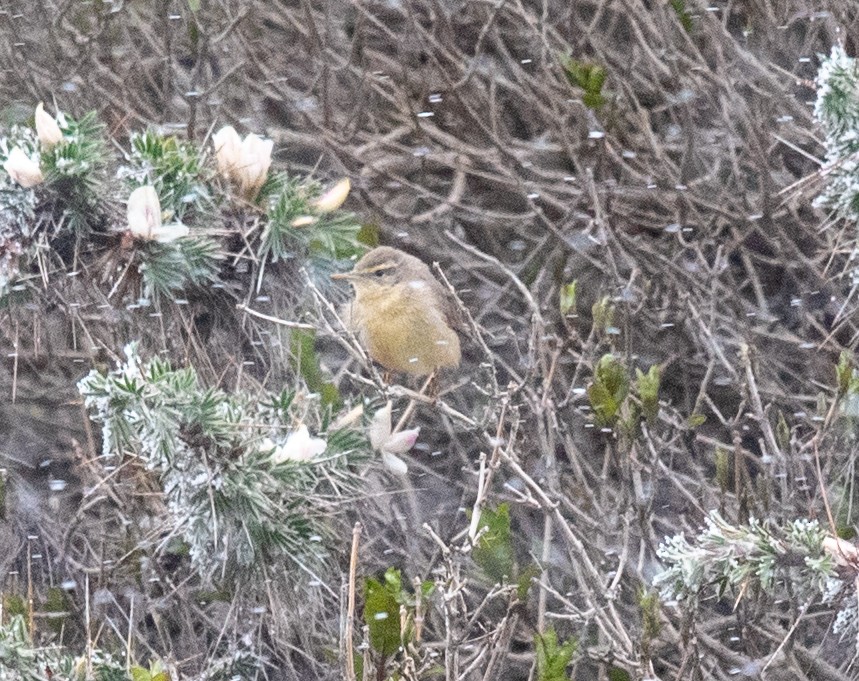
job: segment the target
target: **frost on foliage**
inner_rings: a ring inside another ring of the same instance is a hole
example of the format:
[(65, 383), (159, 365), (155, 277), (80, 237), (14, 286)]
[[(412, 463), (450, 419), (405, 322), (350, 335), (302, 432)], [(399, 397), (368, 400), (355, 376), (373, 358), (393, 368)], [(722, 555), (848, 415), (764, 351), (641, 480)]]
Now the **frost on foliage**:
[(706, 525), (698, 535), (690, 540), (681, 535), (668, 538), (659, 546), (658, 555), (666, 565), (665, 570), (654, 578), (654, 585), (659, 588), (662, 600), (673, 601), (694, 608), (705, 590), (714, 589), (719, 597), (733, 589), (732, 598), (741, 592), (752, 593), (747, 587), (755, 586), (770, 596), (783, 592), (785, 583), (790, 582), (790, 598), (805, 602), (833, 604), (842, 607), (836, 617), (835, 632), (856, 634), (857, 619), (855, 586), (851, 577), (844, 578), (837, 568), (840, 558), (825, 546), (833, 539), (815, 520), (797, 519), (782, 528), (752, 518), (747, 525), (732, 525), (713, 511), (705, 521)]
[(785, 570), (792, 570), (796, 592), (816, 593), (822, 596), (825, 592), (827, 579), (832, 575), (834, 567), (831, 557), (823, 552), (823, 541), (827, 534), (816, 521), (796, 520), (783, 529), (771, 527), (769, 523), (751, 519), (747, 525), (733, 526), (716, 512), (712, 512), (706, 520), (706, 526), (691, 543), (682, 534), (666, 539), (657, 553), (669, 566), (653, 580), (661, 589), (663, 599), (694, 600), (702, 589), (715, 584), (720, 596), (729, 588), (754, 580), (766, 591), (772, 591)]
[[(33, 128), (17, 125), (0, 135), (0, 296), (4, 295), (23, 267), (33, 260), (38, 249), (44, 247), (56, 233), (67, 229), (79, 234), (86, 233), (101, 220), (104, 190), (101, 183), (106, 157), (100, 126), (92, 113), (76, 122), (58, 113), (55, 119), (40, 108), (37, 112), (37, 122), (41, 126), (42, 143)], [(40, 193), (39, 207), (41, 211), (37, 213), (36, 190)], [(56, 220), (51, 217), (55, 213), (62, 216)]]
[(843, 48), (837, 45), (832, 48), (831, 55), (823, 60), (817, 76), (817, 97), (814, 110), (815, 116), (824, 134), (824, 143), (826, 154), (826, 189), (815, 201), (815, 205), (832, 209), (840, 216), (855, 222), (859, 220), (859, 68), (855, 59), (848, 57)]
[[(363, 436), (352, 431), (330, 431), (325, 438), (303, 437), (308, 427), (294, 425), (297, 419), (292, 409), (302, 408), (302, 419), (310, 406), (286, 392), (268, 398), (204, 388), (191, 368), (173, 369), (168, 362), (156, 358), (143, 363), (134, 344), (126, 347), (126, 361), (108, 376), (93, 371), (78, 383), (91, 418), (102, 425), (103, 454), (113, 465), (130, 454), (160, 479), (173, 530), (182, 536), (194, 566), (205, 580), (240, 576), (260, 566), (283, 562), (290, 557), (317, 557), (322, 550), (318, 538), (328, 535), (324, 519), (332, 513), (327, 500), (349, 498), (357, 488), (358, 480), (346, 464), (367, 452)], [(272, 448), (260, 444), (290, 438), (303, 442), (302, 457), (272, 457)]]
[(859, 629), (859, 609), (857, 609), (855, 594), (852, 600), (847, 600), (845, 606), (837, 614), (833, 627), (833, 633), (844, 636), (853, 636)]
[(225, 679), (240, 679), (265, 678), (264, 670), (269, 660), (255, 651), (254, 636), (247, 634), (239, 639), (228, 641), (222, 654), (207, 661), (205, 680), (210, 681)]
[[(107, 651), (94, 646), (88, 652), (86, 657), (77, 657), (68, 653), (66, 648), (54, 642), (46, 645), (35, 645), (24, 615), (5, 615), (0, 625), (0, 681), (39, 681), (46, 678), (71, 679), (126, 679), (126, 662)], [(95, 676), (86, 676), (85, 672), (88, 667), (95, 671)], [(50, 675), (45, 675), (46, 670), (51, 671)]]
[[(4, 294), (9, 285), (14, 281), (19, 273), (19, 261), (31, 245), (33, 237), (32, 228), (36, 199), (32, 189), (23, 188), (13, 180), (9, 173), (4, 170), (0, 172), (0, 297)], [(11, 137), (0, 137), (0, 165), (5, 165), (13, 148), (35, 149), (36, 141), (32, 132), (23, 128), (15, 128)]]

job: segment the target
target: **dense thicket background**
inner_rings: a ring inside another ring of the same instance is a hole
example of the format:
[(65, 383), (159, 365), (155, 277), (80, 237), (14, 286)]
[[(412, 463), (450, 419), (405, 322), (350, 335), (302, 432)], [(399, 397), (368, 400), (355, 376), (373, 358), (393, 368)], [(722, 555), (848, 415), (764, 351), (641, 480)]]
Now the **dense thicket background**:
[[(439, 263), (484, 334), (485, 347), (472, 340), (445, 403), (477, 422), (472, 426), (423, 405), (415, 417), (423, 429), (407, 493), (384, 475), (370, 476), (366, 501), (349, 512), (364, 522), (362, 573), (396, 565), (406, 576), (432, 579), (443, 558), (425, 523), (446, 542), (469, 523), (462, 510), (475, 502), (477, 459), (499, 445), (484, 434), (498, 434), (519, 470), (502, 462), (491, 482), (491, 500), (511, 502), (518, 561), (545, 565), (544, 590), (521, 611), (491, 610), (471, 616), (467, 602), (453, 626), (438, 612), (427, 623), (439, 652), (451, 652), (451, 639), (489, 650), (462, 678), (528, 678), (533, 630), (549, 621), (581, 646), (574, 678), (605, 678), (614, 666), (642, 679), (650, 665), (662, 679), (722, 679), (738, 672), (756, 678), (799, 614), (755, 592), (732, 611), (734, 595), (702, 612), (695, 626), (665, 605), (661, 635), (643, 651), (639, 592), (660, 568), (654, 550), (666, 535), (697, 528), (711, 508), (740, 523), (752, 515), (780, 521), (822, 516), (821, 488), (850, 502), (856, 455), (851, 438), (821, 432), (840, 351), (856, 346), (852, 281), (846, 271), (855, 231), (811, 206), (821, 187), (822, 150), (812, 114), (818, 57), (840, 41), (855, 53), (859, 8), (852, 0), (645, 1), (259, 0), (0, 2), (0, 106), (7, 122), (24, 121), (39, 100), (76, 115), (95, 109), (116, 141), (145, 126), (201, 140), (225, 122), (276, 140), (276, 164), (298, 173), (353, 179), (349, 208), (380, 231), (382, 241)], [(257, 370), (240, 371), (249, 351), (235, 340), (243, 323), (234, 308), (215, 309), (193, 321), (206, 324), (205, 342), (184, 343), (166, 327), (151, 335), (148, 319), (58, 294), (35, 307), (3, 311), (0, 327), (0, 455), (6, 458), (15, 495), (2, 526), (1, 587), (19, 589), (23, 578), (2, 575), (21, 566), (28, 535), (41, 537), (52, 568), (38, 572), (47, 581), (87, 568), (107, 591), (129, 587), (104, 568), (66, 564), (58, 508), (70, 513), (80, 500), (74, 462), (91, 438), (74, 383), (95, 363), (110, 361), (131, 338), (193, 363), (207, 380), (232, 390), (247, 380), (275, 382), (287, 354), (258, 357)], [(626, 446), (594, 427), (585, 392), (598, 357), (614, 349), (628, 368), (662, 367), (661, 412), (656, 422)], [(831, 614), (803, 618), (769, 678), (855, 678), (853, 643), (829, 635)], [(327, 625), (284, 625), (270, 636), (271, 678), (337, 678), (337, 662), (320, 656), (318, 635), (327, 631), (336, 650), (338, 613), (329, 612)], [(561, 66), (565, 56), (605, 68), (604, 103), (592, 109)], [(152, 648), (193, 670), (210, 642), (185, 621), (183, 633)], [(269, 312), (288, 319), (315, 307), (291, 295), (287, 275)], [(343, 374), (343, 357), (332, 350), (327, 366), (347, 397), (373, 390)], [(578, 279), (578, 317), (561, 318), (559, 287)], [(336, 594), (347, 565), (350, 538), (346, 531), (330, 580)], [(615, 308), (608, 333), (591, 319), (593, 303)], [(717, 462), (731, 464), (728, 486), (718, 484)], [(320, 350), (333, 349), (327, 325), (320, 323)], [(94, 328), (100, 356), (78, 334)], [(822, 448), (822, 485), (814, 468), (813, 447)], [(522, 474), (538, 481), (547, 498), (536, 497)], [(74, 483), (50, 493), (49, 480), (60, 478)], [(846, 528), (856, 522), (849, 504), (840, 517)], [(776, 442), (772, 431), (783, 422), (787, 437)]]

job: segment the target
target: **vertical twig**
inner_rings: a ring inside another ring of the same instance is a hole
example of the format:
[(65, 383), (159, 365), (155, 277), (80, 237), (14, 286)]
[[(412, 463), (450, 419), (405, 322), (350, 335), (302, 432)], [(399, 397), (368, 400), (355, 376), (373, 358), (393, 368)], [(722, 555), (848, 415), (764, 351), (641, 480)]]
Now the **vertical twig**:
[(93, 639), (91, 629), (90, 594), (89, 574), (85, 574), (85, 618), (86, 640), (86, 675), (88, 679), (92, 673)]
[(126, 670), (130, 675), (131, 665), (131, 657), (133, 624), (134, 610), (134, 597), (132, 593), (130, 600), (129, 613), (129, 622), (126, 646)]
[(349, 575), (348, 603), (344, 635), (346, 651), (346, 675), (347, 681), (356, 681), (354, 659), (354, 647), (353, 643), (356, 585), (356, 578), (359, 542), (362, 526), (360, 522), (356, 522), (353, 528)]
[(34, 593), (32, 577), (32, 564), (31, 539), (28, 537), (27, 546), (27, 586), (28, 620), (28, 632), (31, 642), (35, 640), (35, 628), (34, 605)]

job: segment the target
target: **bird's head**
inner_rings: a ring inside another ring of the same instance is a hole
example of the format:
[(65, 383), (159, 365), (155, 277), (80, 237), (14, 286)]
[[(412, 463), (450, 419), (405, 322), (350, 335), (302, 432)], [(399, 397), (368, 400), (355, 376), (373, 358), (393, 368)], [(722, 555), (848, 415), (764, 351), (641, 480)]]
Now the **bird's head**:
[(331, 279), (341, 279), (349, 281), (357, 291), (370, 291), (393, 287), (416, 280), (420, 280), (426, 275), (421, 271), (427, 268), (422, 262), (412, 256), (393, 248), (382, 246), (372, 250), (357, 261), (352, 271), (348, 272), (333, 274)]

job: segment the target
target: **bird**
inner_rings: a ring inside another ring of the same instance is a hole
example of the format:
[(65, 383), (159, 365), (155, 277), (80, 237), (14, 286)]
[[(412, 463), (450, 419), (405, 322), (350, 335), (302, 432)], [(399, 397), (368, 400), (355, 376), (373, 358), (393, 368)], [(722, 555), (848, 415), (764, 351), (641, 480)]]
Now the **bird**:
[(380, 246), (369, 251), (358, 260), (350, 272), (333, 274), (331, 278), (349, 280), (354, 290), (354, 298), (347, 313), (348, 325), (355, 333), (371, 359), (389, 371), (419, 376), (431, 375), (441, 368), (458, 366), (461, 359), (460, 339), (455, 329), (464, 329), (461, 312), (454, 296), (435, 278), (426, 264), (416, 257), (394, 247)]

